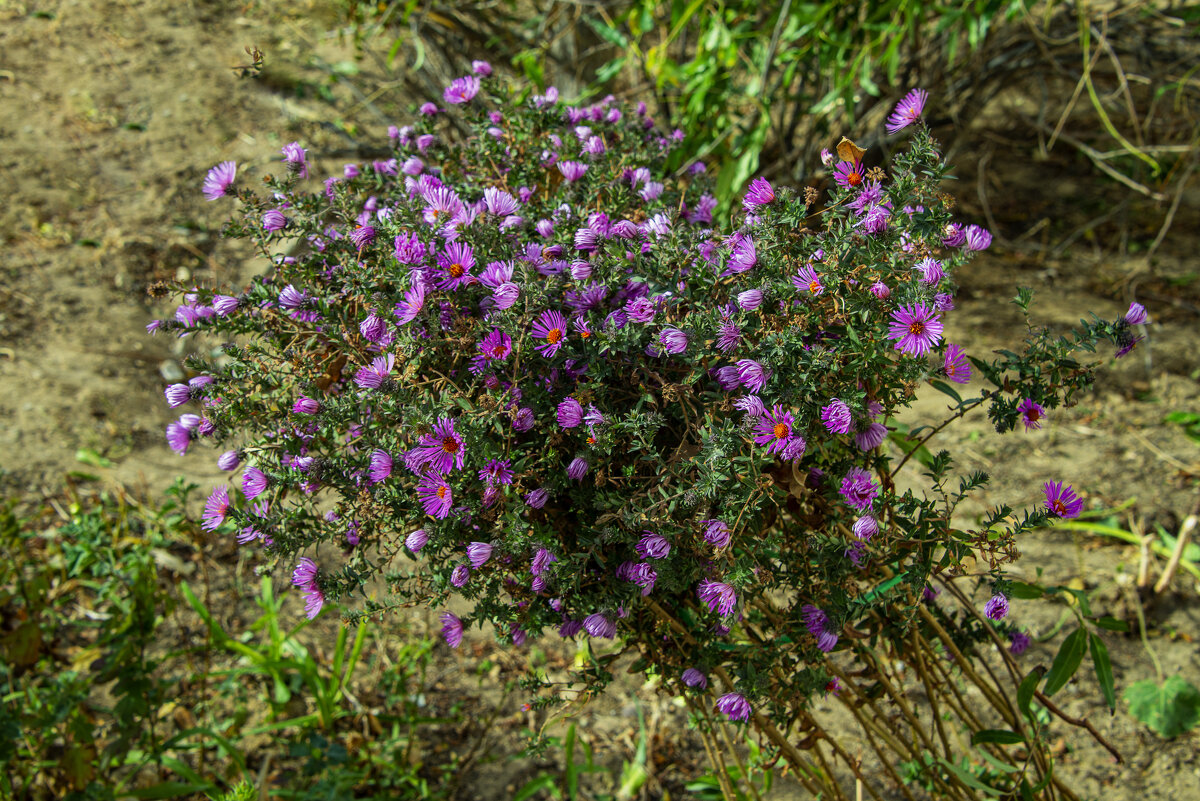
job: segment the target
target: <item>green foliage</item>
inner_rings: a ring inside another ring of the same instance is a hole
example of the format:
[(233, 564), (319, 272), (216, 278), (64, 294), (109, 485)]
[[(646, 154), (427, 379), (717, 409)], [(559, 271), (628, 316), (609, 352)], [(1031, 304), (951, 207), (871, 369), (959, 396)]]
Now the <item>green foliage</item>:
[(1191, 683), (1177, 675), (1173, 675), (1160, 682), (1150, 679), (1137, 682), (1127, 688), (1124, 698), (1133, 716), (1164, 738), (1172, 738), (1190, 731), (1200, 723), (1200, 691)]

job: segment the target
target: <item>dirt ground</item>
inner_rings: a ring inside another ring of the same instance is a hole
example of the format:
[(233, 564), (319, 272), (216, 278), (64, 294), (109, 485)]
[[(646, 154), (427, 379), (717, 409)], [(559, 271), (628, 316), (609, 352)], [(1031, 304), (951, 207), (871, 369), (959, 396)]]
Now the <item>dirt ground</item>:
[[(266, 172), (285, 142), (300, 139), (325, 173), (354, 157), (337, 155), (355, 141), (383, 138), (389, 120), (357, 74), (351, 44), (331, 30), (335, 3), (197, 0), (34, 0), (0, 3), (0, 174), (9, 188), (0, 215), (0, 492), (30, 498), (55, 490), (67, 474), (82, 472), (147, 493), (159, 492), (183, 472), (204, 487), (219, 479), (211, 452), (180, 458), (166, 447), (162, 433), (172, 417), (161, 395), (195, 341), (147, 337), (145, 324), (168, 310), (147, 298), (146, 287), (159, 280), (211, 282), (239, 280), (253, 267), (216, 233), (228, 208), (204, 202), (199, 190), (206, 169), (227, 158)], [(961, 141), (957, 155), (964, 217), (996, 216), (997, 245), (961, 275), (960, 312), (950, 317), (948, 337), (975, 353), (1019, 342), (1023, 324), (1010, 299), (1019, 283), (1036, 288), (1035, 323), (1064, 327), (1093, 312), (1112, 318), (1138, 298), (1155, 320), (1141, 349), (1103, 371), (1096, 388), (1071, 409), (1056, 411), (1043, 431), (996, 436), (982, 416), (969, 417), (947, 432), (944, 446), (965, 455), (961, 469), (988, 469), (993, 482), (961, 511), (969, 516), (994, 503), (1033, 504), (1047, 476), (1071, 482), (1093, 508), (1135, 500), (1131, 518), (1174, 531), (1194, 499), (1200, 449), (1162, 418), (1174, 410), (1200, 411), (1200, 281), (1197, 264), (1200, 186), (1187, 193), (1169, 235), (1151, 260), (1143, 254), (1166, 209), (1129, 221), (1134, 246), (1116, 247), (1104, 228), (1088, 229), (1080, 200), (1098, 181), (1079, 160), (1063, 155), (1048, 166), (1029, 157), (1031, 148), (978, 131), (994, 157), (986, 174)], [(1091, 681), (1069, 685), (1060, 697), (1069, 713), (1088, 716), (1127, 758), (1122, 766), (1077, 732), (1059, 765), (1085, 799), (1200, 798), (1196, 734), (1164, 742), (1120, 709), (1110, 717)], [(1064, 583), (1077, 579), (1096, 594), (1096, 610), (1131, 617), (1129, 581), (1139, 565), (1136, 548), (1047, 531), (1028, 538), (1016, 569)], [(1194, 581), (1181, 574), (1176, 593), (1150, 609), (1151, 641), (1166, 671), (1200, 684), (1200, 610)], [(633, 687), (587, 710), (580, 722), (600, 740), (625, 743), (634, 729)], [(1109, 640), (1118, 688), (1155, 674), (1138, 638), (1113, 635)], [(1054, 230), (1081, 230), (1074, 245), (1054, 257), (1021, 237), (1043, 216), (1054, 217)], [(1036, 634), (1052, 630), (1055, 613), (1017, 600), (1012, 613)], [(259, 79), (240, 78), (235, 70), (253, 44), (267, 53), (268, 67)], [(940, 420), (942, 396), (923, 395), (909, 422)], [(491, 776), (487, 768), (477, 783), (503, 798), (512, 776)], [(1048, 664), (1058, 645), (1055, 640), (1035, 645), (1024, 661)], [(681, 718), (669, 702), (642, 695), (654, 715)], [(469, 656), (447, 657), (448, 672), (473, 677)], [(104, 458), (82, 463), (81, 449)]]

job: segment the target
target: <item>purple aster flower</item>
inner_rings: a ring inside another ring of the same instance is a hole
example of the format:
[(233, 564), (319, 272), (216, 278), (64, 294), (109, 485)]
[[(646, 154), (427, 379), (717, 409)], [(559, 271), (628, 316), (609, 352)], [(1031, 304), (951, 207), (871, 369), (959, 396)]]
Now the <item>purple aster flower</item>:
[(168, 424), (165, 437), (168, 444), (175, 452), (184, 455), (197, 435), (196, 430), (200, 422), (200, 417), (193, 414), (183, 414), (179, 420)]
[(306, 158), (306, 150), (297, 142), (293, 142), (283, 146), (282, 151), (283, 159), (288, 168), (289, 172), (296, 173), (298, 177), (303, 179), (308, 177)]
[(410, 451), (410, 468), (415, 469), (428, 465), (434, 472), (445, 475), (455, 469), (463, 469), (465, 457), (465, 450), (463, 438), (456, 432), (454, 419), (449, 418), (439, 418), (432, 433), (423, 435), (419, 438), (417, 447)]
[(1010, 646), (1009, 650), (1012, 655), (1018, 656), (1024, 653), (1028, 648), (1031, 643), (1031, 638), (1023, 632), (1015, 630), (1009, 633), (1010, 642)]
[(461, 620), (455, 615), (449, 612), (443, 612), (440, 618), (442, 625), (441, 632), (444, 639), (448, 646), (456, 649), (461, 645), (463, 637), (463, 626)]
[(941, 589), (930, 585), (927, 583), (922, 592), (922, 597), (925, 602), (931, 603), (937, 599), (941, 593)]
[(406, 536), (405, 545), (414, 554), (419, 552), (428, 542), (428, 535), (424, 529), (417, 529)]
[(757, 257), (755, 245), (753, 239), (738, 233), (730, 237), (731, 247), (728, 262), (728, 266), (724, 274), (735, 274), (749, 271), (756, 265)]
[(980, 251), (988, 248), (992, 241), (992, 235), (985, 229), (976, 225), (967, 225), (964, 230), (965, 238), (965, 246), (967, 250), (974, 251)]
[(804, 290), (815, 296), (819, 295), (823, 292), (824, 288), (819, 275), (815, 270), (811, 264), (805, 264), (791, 280), (793, 285), (798, 289)]
[(670, 327), (662, 330), (659, 335), (659, 342), (667, 353), (675, 355), (681, 354), (685, 352), (688, 346), (688, 337), (684, 332), (676, 328)]
[(360, 253), (372, 243), (376, 235), (376, 230), (373, 226), (367, 225), (358, 225), (349, 235), (349, 239)]
[(1045, 506), (1052, 516), (1068, 519), (1078, 517), (1083, 507), (1083, 500), (1077, 496), (1072, 487), (1060, 482), (1048, 482), (1044, 484)]
[(237, 450), (229, 450), (221, 454), (217, 461), (218, 468), (224, 471), (235, 471), (240, 464), (240, 456)]
[(318, 412), (320, 408), (320, 403), (312, 398), (302, 396), (294, 402), (292, 409), (293, 413), (302, 414), (314, 414)]
[(636, 551), (641, 558), (665, 559), (671, 551), (671, 546), (664, 536), (649, 531), (643, 531), (644, 535), (636, 546)]
[(583, 620), (583, 629), (591, 636), (601, 638), (610, 639), (614, 637), (616, 633), (616, 625), (601, 613), (597, 612), (590, 615)]
[(716, 344), (718, 349), (723, 353), (727, 353), (737, 348), (741, 341), (742, 335), (741, 328), (731, 320), (727, 320), (720, 325)]
[(855, 188), (862, 184), (865, 176), (865, 169), (863, 163), (859, 160), (852, 162), (839, 162), (834, 169), (834, 179), (837, 185), (843, 188)]
[(255, 467), (252, 467), (247, 469), (243, 475), (242, 483), (244, 496), (248, 500), (253, 500), (263, 493), (269, 487), (269, 478), (263, 471)]
[(425, 288), (423, 284), (416, 284), (405, 292), (404, 300), (396, 304), (394, 312), (399, 324), (404, 325), (415, 319), (423, 309), (425, 297)]
[(1041, 428), (1041, 420), (1045, 414), (1045, 409), (1039, 404), (1026, 397), (1016, 409), (1020, 414), (1026, 430)]
[(915, 123), (919, 120), (923, 112), (925, 104), (928, 98), (928, 94), (924, 89), (915, 88), (910, 91), (897, 105), (888, 119), (886, 128), (889, 135), (894, 134)]
[(775, 200), (775, 193), (772, 186), (765, 178), (760, 177), (753, 180), (749, 185), (743, 200), (743, 207), (748, 212), (752, 212), (760, 206), (769, 204)]
[(176, 408), (188, 402), (192, 398), (191, 391), (191, 387), (187, 384), (177, 383), (169, 386), (164, 390), (164, 394), (170, 408)]
[(475, 267), (475, 261), (473, 249), (467, 245), (457, 242), (451, 242), (446, 248), (444, 252), (438, 256), (438, 265), (437, 273), (440, 279), (436, 285), (439, 289), (450, 291), (456, 290), (462, 286), (474, 283), (478, 279), (469, 271)]
[(365, 389), (379, 389), (389, 377), (391, 371), (394, 366), (394, 354), (389, 354), (375, 358), (369, 366), (362, 367), (356, 372), (354, 380), (357, 385)]
[(477, 75), (486, 77), (491, 75), (493, 71), (492, 67), (488, 62), (480, 60), (474, 60), (472, 63), (472, 71)]
[(564, 343), (567, 330), (567, 320), (561, 313), (555, 310), (547, 310), (540, 315), (533, 325), (532, 330), (533, 337), (538, 340), (544, 340), (544, 344), (537, 346), (537, 350), (542, 356), (549, 358), (555, 355)]
[(237, 166), (235, 161), (223, 161), (209, 170), (203, 183), (202, 192), (207, 200), (212, 201), (224, 196), (233, 184), (236, 178)]
[(862, 451), (870, 451), (882, 444), (888, 433), (887, 427), (880, 423), (876, 422), (869, 422), (862, 426), (854, 435), (855, 444)]
[(457, 588), (461, 588), (466, 585), (470, 577), (470, 569), (467, 565), (459, 564), (452, 571), (450, 579), (450, 583)]
[(1143, 305), (1136, 302), (1131, 302), (1129, 309), (1123, 317), (1124, 322), (1130, 325), (1145, 325), (1148, 321), (1148, 315)]
[(463, 104), (469, 102), (480, 90), (480, 79), (472, 75), (454, 79), (449, 86), (445, 88), (443, 95), (445, 101), (449, 104)]
[(391, 475), (393, 464), (392, 457), (384, 450), (378, 449), (373, 451), (370, 457), (370, 461), (369, 476), (372, 483), (379, 483), (385, 480)]
[(964, 351), (957, 344), (949, 344), (944, 358), (943, 371), (948, 378), (957, 383), (967, 383), (971, 376), (971, 368)]
[(821, 419), (829, 432), (842, 434), (849, 433), (853, 423), (852, 413), (847, 405), (838, 398), (834, 398), (830, 403), (821, 409)]
[(884, 233), (888, 227), (891, 214), (890, 208), (884, 204), (877, 204), (870, 207), (863, 216), (861, 222), (864, 231), (872, 235)]
[(876, 281), (869, 289), (872, 295), (881, 300), (889, 297), (891, 293), (890, 288), (881, 281)]
[(539, 576), (548, 568), (550, 564), (557, 561), (557, 557), (552, 552), (545, 548), (539, 548), (531, 562), (530, 573), (535, 576)]
[(886, 338), (896, 340), (895, 349), (910, 356), (923, 357), (942, 340), (943, 324), (935, 311), (924, 303), (916, 303), (896, 309), (891, 314), (892, 320)]
[(751, 705), (743, 696), (737, 693), (727, 693), (719, 698), (715, 704), (715, 708), (732, 722), (742, 722), (748, 720), (751, 713)]
[(646, 297), (636, 297), (627, 302), (624, 309), (629, 319), (639, 323), (648, 323), (653, 320), (657, 312), (656, 304), (650, 299)]
[(567, 476), (574, 480), (580, 480), (585, 476), (588, 471), (589, 465), (587, 461), (581, 457), (577, 457), (568, 465), (567, 472)]
[(802, 608), (802, 617), (808, 631), (817, 641), (817, 648), (826, 653), (831, 652), (838, 642), (838, 635), (832, 628), (831, 622), (827, 614), (816, 606), (805, 604)]
[(406, 265), (413, 265), (420, 264), (424, 258), (426, 251), (425, 245), (419, 239), (416, 233), (412, 233), (407, 236), (403, 234), (396, 236), (394, 240), (394, 255), (398, 263)]
[(512, 422), (513, 429), (519, 432), (526, 432), (533, 428), (535, 423), (535, 417), (532, 409), (525, 407), (521, 407), (513, 417)]
[(425, 513), (439, 519), (444, 519), (448, 516), (453, 500), (452, 489), (442, 476), (431, 473), (423, 475), (416, 489)]
[(538, 488), (528, 493), (525, 497), (525, 501), (528, 506), (535, 509), (541, 509), (545, 504), (549, 496), (548, 490), (544, 488)]
[(520, 208), (516, 198), (504, 190), (494, 187), (488, 187), (484, 192), (484, 205), (489, 213), (497, 216), (504, 217), (515, 214)]
[(480, 353), (487, 360), (503, 361), (512, 353), (511, 336), (497, 329), (495, 329), (488, 334), (484, 338), (478, 345)]
[(262, 221), (262, 227), (264, 231), (273, 232), (281, 230), (287, 227), (289, 221), (285, 215), (278, 209), (270, 209), (263, 214)]
[(577, 161), (566, 161), (564, 162), (558, 162), (556, 166), (567, 182), (574, 182), (580, 179), (588, 169), (588, 165)]
[(707, 679), (705, 675), (695, 668), (689, 668), (682, 672), (681, 680), (686, 686), (694, 688), (703, 689), (707, 688)]
[(565, 429), (570, 429), (581, 425), (583, 421), (584, 411), (582, 405), (574, 398), (568, 397), (557, 406), (557, 419), (560, 426)]
[(1009, 609), (1009, 603), (1007, 597), (1001, 593), (996, 593), (987, 602), (984, 609), (984, 613), (987, 618), (994, 621), (999, 621), (1003, 619), (1007, 616)]
[(722, 548), (727, 546), (731, 539), (731, 531), (728, 526), (724, 521), (717, 519), (701, 520), (699, 523), (705, 527), (703, 536), (705, 540), (717, 548)]
[(212, 305), (216, 313), (220, 316), (226, 316), (238, 309), (241, 303), (237, 297), (225, 295), (217, 295), (213, 298)]
[(707, 579), (703, 579), (698, 586), (697, 593), (698, 598), (709, 607), (711, 611), (717, 612), (723, 617), (730, 615), (736, 606), (737, 600), (734, 588), (727, 584)]
[(514, 474), (511, 468), (511, 461), (491, 459), (479, 473), (479, 479), (490, 485), (508, 485), (512, 483)]
[(377, 345), (385, 346), (391, 343), (393, 337), (386, 321), (372, 310), (359, 326), (360, 333), (368, 341)]
[(872, 515), (865, 515), (857, 519), (853, 525), (852, 530), (855, 537), (860, 540), (869, 541), (878, 531), (878, 522)]
[(937, 293), (934, 297), (934, 307), (937, 311), (946, 312), (954, 310), (953, 295), (949, 293)]
[(325, 599), (318, 582), (318, 567), (312, 559), (304, 557), (300, 561), (293, 574), (292, 584), (304, 592), (306, 616), (310, 620), (315, 618), (322, 609)]
[(843, 479), (839, 492), (847, 505), (860, 511), (870, 510), (873, 505), (874, 499), (878, 496), (879, 488), (868, 471), (858, 467), (853, 467), (847, 473)]
[(473, 568), (478, 569), (489, 561), (493, 553), (493, 545), (489, 543), (479, 542), (470, 542), (467, 547), (467, 556)]
[(737, 375), (741, 384), (755, 393), (760, 393), (766, 385), (769, 375), (762, 365), (752, 359), (743, 359), (736, 363)]
[(202, 528), (209, 531), (215, 531), (226, 519), (230, 506), (230, 501), (226, 487), (222, 486), (216, 486), (206, 501), (202, 518)]
[(921, 274), (921, 282), (931, 285), (936, 285), (946, 276), (941, 262), (935, 259), (927, 257), (918, 262), (914, 265), (914, 269), (918, 270)]
[(760, 446), (767, 446), (767, 453), (776, 454), (785, 459), (796, 459), (802, 454), (806, 446), (805, 440), (795, 432), (793, 415), (785, 410), (782, 405), (776, 404), (768, 413), (760, 418), (754, 433), (754, 443)]
[(736, 298), (739, 308), (745, 311), (751, 311), (760, 307), (763, 301), (763, 294), (761, 290), (755, 289), (751, 289), (739, 293)]

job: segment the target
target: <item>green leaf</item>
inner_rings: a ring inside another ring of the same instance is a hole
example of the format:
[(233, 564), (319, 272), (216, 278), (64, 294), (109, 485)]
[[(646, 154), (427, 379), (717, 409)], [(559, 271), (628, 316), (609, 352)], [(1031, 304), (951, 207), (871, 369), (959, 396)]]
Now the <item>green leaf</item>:
[(929, 382), (932, 387), (954, 399), (960, 407), (964, 403), (960, 395), (955, 389), (944, 382), (937, 380), (932, 380)]
[(1043, 690), (1046, 696), (1052, 696), (1066, 684), (1078, 669), (1087, 647), (1087, 634), (1081, 626), (1067, 636), (1063, 642), (1046, 677), (1046, 681)]
[(513, 797), (513, 801), (525, 801), (543, 792), (549, 793), (553, 798), (562, 798), (561, 792), (557, 786), (554, 777), (544, 773), (526, 783)]
[(1018, 581), (1013, 581), (1010, 586), (1010, 597), (1021, 599), (1037, 599), (1043, 597), (1045, 593), (1044, 589), (1038, 586)]
[(1161, 687), (1152, 680), (1139, 681), (1129, 687), (1124, 694), (1125, 701), (1129, 704), (1130, 712), (1134, 717), (1164, 738), (1172, 738), (1189, 731), (1200, 723), (1200, 690), (1179, 676), (1170, 676)]
[(108, 468), (114, 466), (112, 461), (93, 450), (88, 448), (81, 448), (76, 451), (75, 457), (76, 461), (95, 467)]
[(1100, 684), (1106, 702), (1111, 710), (1115, 710), (1116, 704), (1116, 699), (1113, 674), (1110, 657), (1106, 646), (1099, 636), (1089, 632), (1088, 637), (1089, 649), (1097, 679)]
[(1045, 668), (1038, 666), (1033, 669), (1021, 682), (1018, 688), (1017, 697), (1018, 709), (1027, 719), (1033, 720), (1030, 706), (1038, 684), (1045, 673)]
[(1129, 632), (1129, 626), (1125, 621), (1119, 620), (1110, 616), (1103, 616), (1092, 620), (1099, 627), (1106, 630), (1118, 632)]
[(993, 729), (988, 729), (973, 733), (971, 737), (971, 745), (977, 745), (984, 743), (992, 743), (1004, 745), (1022, 744), (1025, 740), (1021, 735), (1012, 731)]
[(961, 782), (965, 785), (985, 793), (989, 795), (998, 797), (1002, 794), (1001, 790), (982, 783), (972, 774), (960, 767), (944, 759), (939, 757), (938, 762), (952, 773)]

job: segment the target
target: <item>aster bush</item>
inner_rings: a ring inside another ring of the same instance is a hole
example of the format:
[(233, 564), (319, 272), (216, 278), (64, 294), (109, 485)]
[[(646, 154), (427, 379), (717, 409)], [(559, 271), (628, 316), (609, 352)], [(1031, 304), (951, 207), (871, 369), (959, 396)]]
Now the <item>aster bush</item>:
[[(698, 161), (667, 173), (679, 137), (657, 131), (644, 106), (623, 109), (610, 98), (585, 107), (499, 85), (482, 62), (409, 126), (390, 130), (393, 158), (347, 167), (310, 192), (306, 150), (292, 143), (260, 196), (228, 161), (213, 169), (202, 189), (208, 198), (235, 197), (239, 208), (225, 233), (254, 243), (271, 268), (243, 290), (191, 288), (172, 319), (150, 324), (161, 335), (211, 335), (223, 340), (221, 359), (192, 363), (199, 376), (165, 390), (171, 406), (193, 405), (167, 432), (182, 453), (202, 438), (221, 445), (221, 469), (240, 472), (241, 499), (218, 486), (205, 507), (204, 524), (262, 552), (264, 563), (291, 573), (311, 618), (336, 601), (351, 618), (419, 604), (441, 608), (452, 594), (470, 602), (467, 616), (440, 611), (445, 640), (456, 648), (467, 629), (487, 623), (514, 648), (544, 633), (614, 644), (588, 650), (575, 690), (599, 690), (620, 652), (686, 698), (708, 736), (720, 720), (748, 722), (812, 790), (836, 788), (838, 770), (862, 774), (844, 739), (811, 711), (814, 695), (838, 694), (880, 757), (879, 775), (909, 789), (893, 765), (904, 761), (935, 794), (970, 798), (979, 782), (1003, 791), (1059, 787), (1029, 704), (1040, 674), (1027, 695), (1011, 651), (1028, 638), (1008, 621), (1009, 597), (1048, 594), (1005, 577), (1020, 534), (1053, 519), (1078, 515), (1082, 504), (1063, 476), (1012, 494), (1044, 500), (1019, 513), (1003, 505), (963, 529), (952, 515), (986, 474), (956, 475), (950, 454), (925, 447), (944, 425), (901, 433), (893, 422), (925, 384), (950, 398), (949, 422), (982, 405), (999, 432), (1036, 424), (1090, 383), (1094, 367), (1075, 358), (1105, 339), (1127, 352), (1144, 309), (1113, 322), (1092, 318), (1066, 337), (1030, 327), (1023, 351), (972, 355), (946, 339), (943, 321), (954, 310), (954, 271), (991, 242), (985, 229), (954, 219), (939, 148), (920, 120), (927, 96), (913, 91), (888, 120), (888, 132), (909, 138), (886, 172), (848, 141), (824, 158), (835, 182), (828, 196), (752, 181), (733, 219), (714, 220), (713, 178)], [(531, 678), (536, 707), (563, 703), (567, 693)], [(923, 468), (925, 492), (897, 489), (897, 474)], [(994, 732), (964, 762), (962, 733)], [(934, 706), (936, 729), (908, 694), (916, 685)], [(1025, 742), (1030, 759), (1016, 762), (1000, 745)], [(372, 599), (377, 579), (386, 582), (394, 601)], [(1014, 301), (1027, 312), (1032, 296), (1023, 289)], [(967, 392), (973, 375), (987, 388)]]

